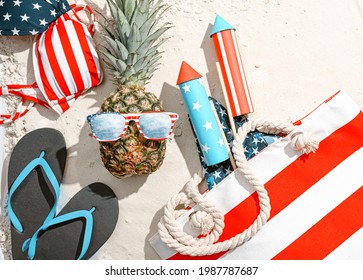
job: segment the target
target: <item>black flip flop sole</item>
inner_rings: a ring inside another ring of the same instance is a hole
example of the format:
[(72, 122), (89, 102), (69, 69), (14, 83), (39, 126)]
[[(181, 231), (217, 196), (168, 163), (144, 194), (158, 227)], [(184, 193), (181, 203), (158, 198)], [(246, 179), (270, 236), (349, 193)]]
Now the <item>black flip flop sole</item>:
[[(12, 258), (18, 260), (27, 259), (27, 254), (22, 251), (22, 246), (24, 241), (32, 236), (37, 229), (41, 226), (53, 206), (55, 202), (55, 194), (53, 188), (41, 167), (37, 166), (25, 179), (14, 193), (11, 202), (12, 207), (15, 213), (22, 224), (24, 230), (21, 234), (11, 225)], [(42, 128), (30, 132), (20, 139), (14, 148), (10, 158), (8, 173), (8, 185), (10, 189), (14, 181), (24, 168), (34, 159), (39, 157), (42, 151), (46, 152), (44, 158), (50, 166), (56, 177), (58, 182), (61, 183), (65, 167), (67, 153), (65, 140), (62, 134), (57, 130), (50, 128)]]
[[(96, 210), (92, 213), (93, 219), (93, 227), (90, 245), (86, 253), (82, 259), (89, 259), (96, 253), (109, 238), (112, 234), (116, 226), (119, 213), (118, 201), (113, 191), (107, 185), (100, 183), (94, 183), (81, 189), (65, 206), (57, 216), (79, 210), (91, 210), (94, 206)], [(71, 221), (62, 223), (58, 225), (52, 226), (46, 230), (43, 234), (38, 237), (35, 256), (35, 260), (74, 260), (78, 258), (80, 254), (83, 242), (83, 238), (85, 226), (85, 219), (81, 218)]]

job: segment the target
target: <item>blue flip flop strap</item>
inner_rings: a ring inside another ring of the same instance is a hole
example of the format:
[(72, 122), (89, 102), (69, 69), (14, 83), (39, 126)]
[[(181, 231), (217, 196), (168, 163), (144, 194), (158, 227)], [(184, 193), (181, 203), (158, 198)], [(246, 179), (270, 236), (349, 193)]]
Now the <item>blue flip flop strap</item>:
[(15, 180), (12, 185), (9, 191), (8, 200), (8, 211), (11, 222), (17, 231), (23, 232), (23, 226), (14, 212), (11, 203), (11, 199), (14, 193), (24, 180), (36, 166), (41, 166), (45, 172), (55, 192), (55, 202), (52, 208), (44, 221), (46, 222), (50, 220), (55, 216), (57, 203), (59, 198), (60, 188), (59, 183), (54, 173), (48, 163), (44, 158), (45, 153), (46, 152), (42, 151), (39, 157), (31, 161), (21, 172)]
[(36, 250), (36, 246), (38, 238), (38, 234), (42, 231), (46, 231), (50, 226), (56, 225), (73, 220), (81, 218), (85, 218), (86, 222), (81, 253), (77, 259), (78, 260), (82, 259), (89, 247), (91, 239), (93, 224), (93, 218), (92, 214), (95, 210), (95, 206), (90, 210), (80, 210), (68, 213), (58, 216), (43, 224), (34, 234), (31, 238), (26, 240), (23, 245), (23, 251), (28, 250), (28, 256), (30, 260), (34, 259)]

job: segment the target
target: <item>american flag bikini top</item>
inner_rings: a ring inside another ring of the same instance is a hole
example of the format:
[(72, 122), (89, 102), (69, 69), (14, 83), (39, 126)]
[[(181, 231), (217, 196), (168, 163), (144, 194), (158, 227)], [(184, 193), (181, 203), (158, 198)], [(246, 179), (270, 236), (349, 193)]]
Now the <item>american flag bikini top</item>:
[[(44, 32), (38, 34), (33, 48), (33, 66), (36, 82), (30, 85), (0, 85), (0, 95), (15, 95), (21, 98), (17, 110), (11, 114), (6, 114), (0, 115), (0, 124), (10, 123), (27, 113), (34, 103), (48, 107), (61, 114), (70, 108), (72, 104), (78, 97), (89, 89), (96, 86), (102, 82), (102, 74), (99, 59), (93, 39), (95, 18), (94, 13), (88, 5), (82, 4), (71, 5), (69, 10), (52, 22)], [(85, 11), (89, 16), (89, 21), (86, 25), (76, 14), (81, 11)], [(24, 109), (24, 102), (29, 101), (29, 105)]]
[(0, 0), (0, 35), (8, 35), (14, 36), (21, 35), (35, 35), (44, 32), (52, 22), (56, 20), (60, 16), (70, 10), (70, 6), (66, 0)]

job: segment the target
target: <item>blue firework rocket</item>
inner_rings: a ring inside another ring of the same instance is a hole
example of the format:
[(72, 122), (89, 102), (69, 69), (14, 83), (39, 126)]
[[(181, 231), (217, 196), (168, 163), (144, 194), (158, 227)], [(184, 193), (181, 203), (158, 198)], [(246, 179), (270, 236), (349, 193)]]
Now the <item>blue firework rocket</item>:
[(204, 86), (201, 77), (201, 75), (185, 62), (183, 62), (181, 67), (177, 84), (178, 84), (187, 108), (192, 125), (202, 151), (205, 162), (209, 166), (214, 165), (229, 159), (228, 153), (218, 126), (217, 120), (214, 114)]

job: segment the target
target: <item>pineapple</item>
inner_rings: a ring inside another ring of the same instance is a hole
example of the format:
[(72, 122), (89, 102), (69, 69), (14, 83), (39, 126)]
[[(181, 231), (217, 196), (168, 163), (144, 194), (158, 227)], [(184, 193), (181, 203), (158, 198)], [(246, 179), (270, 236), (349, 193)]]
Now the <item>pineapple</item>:
[[(153, 73), (158, 67), (158, 61), (161, 57), (161, 53), (157, 49), (165, 42), (166, 38), (160, 38), (171, 26), (168, 22), (157, 28), (158, 18), (168, 8), (159, 0), (107, 0), (113, 18), (113, 22), (103, 26), (106, 32), (105, 41), (107, 45), (104, 50), (105, 61), (116, 83), (116, 89), (106, 98), (101, 106), (101, 112), (138, 113), (152, 111), (163, 111), (162, 104), (155, 94), (146, 91), (145, 86), (151, 78)], [(155, 171), (162, 165), (166, 150), (166, 141), (155, 141), (146, 139), (142, 137), (134, 122), (130, 122), (126, 132), (120, 140), (113, 142), (100, 142), (100, 154), (104, 166), (114, 176), (121, 178), (137, 174), (149, 174)]]

